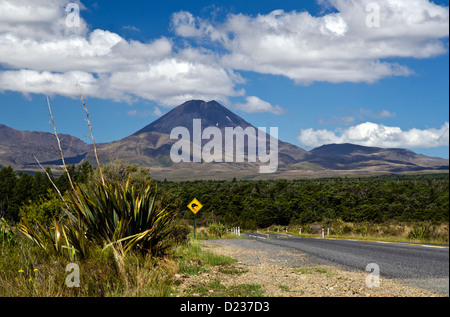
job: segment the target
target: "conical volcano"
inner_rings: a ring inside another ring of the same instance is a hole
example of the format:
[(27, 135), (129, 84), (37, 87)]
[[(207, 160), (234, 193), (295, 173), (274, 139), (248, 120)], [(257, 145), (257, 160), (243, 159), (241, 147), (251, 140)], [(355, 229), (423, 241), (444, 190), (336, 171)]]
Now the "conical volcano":
[(201, 119), (203, 127), (215, 126), (221, 129), (228, 127), (235, 127), (239, 126), (244, 129), (252, 126), (252, 125), (217, 102), (213, 100), (213, 101), (206, 102), (202, 100), (192, 100), (186, 102), (175, 108), (152, 123), (133, 134), (134, 135), (138, 135), (143, 133), (158, 132), (156, 133), (170, 134), (174, 127), (186, 127), (192, 134), (192, 129), (193, 119)]
[[(103, 164), (118, 160), (150, 169), (152, 176), (156, 179), (178, 180), (243, 178), (247, 179), (306, 178), (321, 177), (379, 175), (403, 173), (423, 173), (448, 172), (449, 160), (421, 155), (405, 149), (390, 149), (364, 146), (352, 144), (330, 144), (321, 146), (308, 152), (297, 146), (278, 140), (277, 163), (277, 171), (270, 174), (260, 174), (259, 167), (266, 164), (259, 157), (257, 162), (249, 160), (249, 151), (245, 148), (249, 143), (249, 135), (245, 136), (243, 161), (220, 161), (206, 162), (203, 150), (212, 140), (216, 141), (216, 136), (208, 138), (209, 133), (200, 136), (201, 152), (194, 151), (194, 147), (200, 145), (193, 138), (200, 131), (216, 131), (223, 148), (232, 138), (237, 140), (237, 135), (227, 139), (227, 130), (239, 130), (260, 131), (243, 119), (215, 101), (190, 100), (182, 104), (135, 133), (118, 141), (98, 145), (99, 160)], [(49, 133), (26, 131), (18, 131), (0, 124), (0, 166), (11, 166), (20, 170), (35, 171), (40, 169), (33, 156), (38, 156), (43, 166), (55, 167), (60, 164), (59, 153), (55, 148), (55, 138)], [(59, 135), (63, 140), (62, 145), (66, 158), (66, 163), (78, 164), (85, 160), (97, 165), (91, 146), (72, 136)], [(171, 156), (174, 146), (181, 141), (170, 137), (173, 128), (179, 128), (190, 136), (187, 142), (190, 153), (187, 161), (175, 162)], [(266, 149), (269, 143), (267, 138)], [(235, 151), (232, 156), (237, 156)]]
[[(170, 174), (178, 174), (173, 178), (180, 179), (188, 179), (194, 176), (204, 175), (209, 178), (236, 176), (258, 174), (257, 165), (248, 162), (247, 157), (244, 162), (237, 163), (224, 161), (216, 164), (207, 164), (202, 161), (199, 163), (173, 162), (170, 156), (170, 152), (177, 139), (171, 139), (170, 135), (173, 129), (179, 127), (187, 129), (193, 139), (194, 121), (200, 122), (202, 130), (209, 127), (219, 128), (223, 136), (222, 143), (225, 147), (225, 128), (251, 128), (259, 132), (255, 127), (216, 101), (191, 100), (184, 103), (170, 111), (158, 119), (129, 136), (123, 139), (101, 146), (98, 151), (100, 161), (104, 163), (115, 160), (121, 160), (149, 168), (159, 176), (159, 171), (163, 170)], [(306, 151), (289, 143), (278, 141), (278, 161), (281, 166), (299, 161), (306, 155)], [(89, 153), (85, 159), (93, 161), (93, 153)], [(244, 152), (246, 156), (248, 143), (246, 140)], [(202, 146), (209, 141), (202, 138)], [(186, 177), (180, 177), (184, 172)], [(192, 147), (191, 155), (195, 152)], [(187, 171), (181, 170), (187, 167)], [(269, 138), (267, 140), (269, 146)], [(190, 162), (194, 162), (193, 158)]]

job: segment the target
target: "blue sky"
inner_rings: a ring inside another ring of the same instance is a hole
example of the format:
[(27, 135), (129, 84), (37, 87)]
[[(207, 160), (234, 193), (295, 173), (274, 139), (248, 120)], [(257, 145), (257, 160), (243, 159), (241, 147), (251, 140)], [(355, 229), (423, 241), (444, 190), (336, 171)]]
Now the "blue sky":
[(430, 156), (449, 157), (449, 69), (448, 40), (449, 16), (448, 1), (406, 0), (367, 0), (355, 1), (333, 0), (301, 1), (161, 1), (73, 1), (80, 11), (66, 11), (68, 0), (0, 0), (0, 123), (19, 130), (52, 131), (46, 108), (46, 96), (50, 97), (59, 133), (72, 134), (87, 142), (89, 131), (78, 95), (80, 88), (90, 112), (96, 142), (108, 142), (128, 136), (188, 99), (216, 100), (257, 127), (277, 127), (280, 139), (308, 149), (324, 144), (348, 142), (370, 146), (407, 148)]

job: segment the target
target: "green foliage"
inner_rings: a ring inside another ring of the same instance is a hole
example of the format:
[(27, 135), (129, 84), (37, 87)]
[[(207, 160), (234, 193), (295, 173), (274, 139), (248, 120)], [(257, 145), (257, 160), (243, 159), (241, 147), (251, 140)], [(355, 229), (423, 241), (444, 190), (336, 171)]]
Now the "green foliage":
[(224, 224), (220, 223), (211, 223), (208, 227), (208, 232), (212, 235), (219, 238), (223, 236), (226, 232), (226, 228)]
[(207, 266), (226, 265), (233, 264), (238, 261), (227, 256), (221, 255), (208, 251), (204, 251), (198, 243), (197, 241), (193, 240), (179, 247), (175, 250), (175, 254), (180, 258), (180, 272), (185, 274), (192, 275), (197, 275), (199, 272), (203, 272)]
[[(52, 200), (56, 191), (45, 173), (37, 172), (33, 175), (22, 172), (17, 173), (10, 167), (4, 167), (0, 169), (0, 217), (4, 217), (17, 223), (23, 215), (20, 211), (24, 206), (33, 204), (38, 205), (42, 205), (46, 199)], [(69, 172), (74, 180), (78, 182), (84, 182), (89, 179), (93, 172), (92, 166), (86, 162), (77, 167), (70, 165), (68, 167)], [(57, 178), (53, 177), (51, 170), (47, 167), (46, 172), (57, 186), (62, 194), (71, 188), (66, 173)]]
[(155, 205), (156, 196), (150, 183), (141, 190), (127, 182), (124, 186), (117, 182), (113, 183), (108, 181), (104, 183), (99, 181), (83, 190), (80, 186), (75, 186), (75, 192), (70, 194), (69, 213), (74, 224), (76, 220), (78, 230), (86, 230), (86, 235), (88, 239), (99, 245), (113, 245), (120, 244), (125, 253), (132, 249), (137, 249), (157, 256), (163, 254), (165, 250), (171, 246), (171, 236), (173, 229), (172, 222), (175, 216), (175, 212)]
[[(140, 168), (135, 164), (129, 164), (121, 160), (117, 160), (102, 166), (102, 172), (104, 176), (108, 180), (113, 183), (119, 182), (123, 185), (128, 182), (131, 185), (137, 187), (144, 187), (152, 181), (149, 169)], [(98, 169), (95, 170), (91, 181), (95, 182), (101, 180), (100, 174)]]
[(63, 223), (59, 223), (55, 218), (52, 226), (46, 227), (36, 220), (35, 220), (32, 226), (25, 217), (23, 218), (18, 228), (23, 235), (32, 241), (38, 246), (50, 254), (55, 254), (59, 256), (66, 257), (73, 262), (76, 258), (83, 259), (87, 256), (87, 241), (82, 231), (76, 229)]
[[(161, 209), (179, 210), (177, 220), (182, 222), (183, 226), (177, 226), (171, 234), (173, 239), (178, 238), (183, 241), (189, 226), (193, 224), (193, 215), (185, 206), (195, 197), (204, 204), (204, 208), (197, 214), (197, 226), (210, 227), (214, 235), (221, 236), (215, 225), (222, 224), (226, 227), (238, 226), (245, 229), (265, 228), (274, 225), (286, 226), (290, 225), (303, 226), (327, 220), (339, 219), (346, 223), (424, 222), (445, 223), (449, 221), (449, 174), (436, 174), (434, 175), (414, 175), (355, 178), (337, 178), (290, 180), (251, 181), (245, 180), (223, 181), (214, 181), (158, 182), (158, 198), (155, 202), (155, 208)], [(37, 172), (34, 176), (23, 173), (16, 173), (12, 168), (4, 167), (0, 169), (0, 217), (16, 223), (22, 216), (32, 223), (36, 218), (42, 225), (53, 224), (53, 216), (59, 214), (56, 193), (45, 174)], [(127, 182), (138, 191), (144, 190), (151, 179), (149, 171), (120, 161), (115, 161), (103, 166), (104, 175), (114, 186), (118, 182), (124, 188)], [(97, 188), (100, 178), (99, 172), (88, 163), (77, 166), (67, 166), (72, 178), (86, 194), (90, 195), (88, 188)], [(57, 178), (49, 174), (63, 193), (72, 190), (65, 173)], [(364, 234), (363, 228), (349, 227), (342, 227), (343, 233), (355, 233)], [(150, 197), (157, 193), (157, 186), (152, 186)]]
[[(65, 197), (64, 201), (50, 188), (45, 196), (39, 196), (33, 201), (28, 199), (28, 204), (21, 206), (19, 213), (22, 220), (18, 227), (25, 236), (46, 252), (69, 258), (70, 260), (87, 258), (92, 244), (102, 247), (111, 246), (117, 251), (117, 255), (124, 254), (132, 250), (138, 250), (142, 253), (148, 253), (154, 256), (162, 255), (174, 243), (178, 243), (185, 240), (187, 235), (184, 226), (172, 226), (176, 214), (173, 209), (163, 208), (161, 199), (156, 199), (156, 187), (150, 185), (148, 171), (143, 169), (139, 170), (134, 165), (124, 169), (124, 165), (110, 164), (106, 174), (116, 181), (102, 180), (95, 177), (95, 173), (89, 164), (83, 164), (78, 167), (69, 166), (68, 171), (75, 183), (75, 190), (70, 187), (66, 173), (56, 179), (55, 183), (65, 189)], [(16, 188), (22, 176), (16, 178)], [(126, 181), (122, 177), (129, 177)]]
[(13, 246), (16, 244), (17, 240), (12, 228), (4, 218), (0, 218), (0, 242), (2, 245), (7, 244)]
[(185, 221), (181, 221), (178, 219), (174, 221), (173, 225), (173, 229), (171, 235), (171, 239), (173, 240), (174, 244), (180, 244), (184, 243), (188, 240), (190, 232), (191, 232), (190, 226)]
[(24, 217), (19, 227), (20, 231), (42, 249), (62, 256), (66, 256), (71, 260), (78, 258), (82, 259), (87, 256), (90, 243), (103, 247), (110, 246), (121, 249), (125, 254), (131, 250), (136, 250), (156, 256), (162, 255), (175, 241), (173, 234), (174, 230), (172, 223), (175, 216), (175, 212), (159, 208), (155, 203), (156, 197), (152, 192), (151, 185), (147, 185), (141, 192), (127, 182), (123, 187), (120, 183), (97, 182), (95, 186), (83, 189), (76, 184), (74, 193), (70, 193), (69, 208), (66, 212), (66, 216), (53, 221), (52, 226), (47, 226), (34, 218), (33, 225)]
[(427, 238), (428, 236), (428, 232), (427, 228), (423, 226), (424, 227), (412, 228), (408, 236), (410, 239), (417, 240), (423, 240)]
[[(162, 189), (177, 198), (171, 201), (174, 208), (184, 211), (179, 215), (183, 218), (192, 221), (193, 215), (185, 206), (195, 197), (205, 206), (197, 215), (197, 224), (208, 226), (211, 219), (228, 227), (239, 226), (246, 229), (266, 228), (272, 225), (304, 225), (322, 221), (326, 219), (339, 219), (347, 223), (358, 222), (367, 222), (380, 223), (393, 221), (400, 222), (429, 221), (440, 223), (449, 222), (449, 174), (386, 176), (359, 178), (335, 178), (306, 180), (230, 181), (202, 181), (174, 182), (166, 181), (159, 184)], [(358, 228), (361, 234), (364, 234), (364, 228)]]
[(28, 222), (35, 220), (39, 221), (42, 225), (47, 226), (51, 225), (53, 219), (59, 217), (64, 204), (60, 197), (56, 193), (56, 192), (49, 189), (47, 196), (41, 196), (34, 202), (30, 200), (28, 204), (22, 205), (19, 211), (20, 218), (25, 218)]
[(124, 275), (120, 270), (111, 248), (104, 250), (96, 245), (91, 248), (91, 254), (81, 261), (76, 262), (80, 268), (80, 287), (65, 287), (65, 281), (69, 273), (65, 271), (66, 264), (73, 262), (56, 254), (47, 252), (35, 244), (30, 244), (29, 241), (18, 236), (16, 245), (12, 246), (0, 244), (0, 296), (9, 297), (93, 297), (170, 296), (174, 293), (173, 284), (173, 275), (177, 266), (170, 261), (165, 262), (149, 257), (145, 257), (138, 253), (128, 253), (124, 262)]

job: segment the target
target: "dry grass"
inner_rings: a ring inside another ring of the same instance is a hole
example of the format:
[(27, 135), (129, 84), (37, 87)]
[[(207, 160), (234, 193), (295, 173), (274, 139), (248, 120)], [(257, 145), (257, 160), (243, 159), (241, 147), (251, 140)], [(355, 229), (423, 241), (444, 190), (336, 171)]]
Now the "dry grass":
[(122, 263), (119, 264), (110, 247), (105, 250), (98, 248), (86, 259), (75, 263), (79, 265), (80, 281), (79, 287), (67, 287), (66, 280), (71, 272), (66, 270), (66, 266), (71, 263), (61, 256), (50, 255), (28, 241), (23, 239), (18, 239), (14, 246), (0, 243), (0, 297), (97, 297), (146, 296), (155, 297), (162, 296), (167, 297), (172, 295), (174, 291), (173, 275), (179, 270), (176, 260), (169, 258), (153, 258), (136, 253), (130, 253), (122, 258)]

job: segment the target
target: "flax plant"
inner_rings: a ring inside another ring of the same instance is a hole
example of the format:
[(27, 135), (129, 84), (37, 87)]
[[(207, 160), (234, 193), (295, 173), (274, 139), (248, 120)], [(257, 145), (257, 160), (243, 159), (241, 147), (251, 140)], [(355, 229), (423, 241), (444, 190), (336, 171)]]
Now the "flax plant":
[(72, 219), (83, 225), (86, 231), (86, 237), (98, 245), (106, 247), (112, 246), (122, 248), (124, 253), (134, 249), (156, 256), (162, 255), (170, 245), (170, 237), (174, 228), (171, 224), (176, 212), (155, 206), (156, 195), (153, 191), (151, 184), (147, 184), (143, 189), (130, 185), (129, 179), (124, 186), (118, 182), (113, 183), (104, 178), (102, 182), (98, 181), (92, 186), (83, 189), (79, 186), (75, 187), (76, 195), (71, 195), (71, 202), (69, 212)]
[(18, 228), (21, 233), (32, 241), (37, 245), (49, 253), (54, 253), (58, 255), (66, 257), (70, 260), (81, 259), (85, 257), (87, 252), (87, 246), (86, 248), (87, 241), (83, 234), (68, 225), (64, 223), (59, 223), (55, 218), (52, 226), (50, 228), (46, 228), (38, 221), (34, 218), (35, 226), (31, 225), (26, 218), (23, 218)]
[[(54, 183), (52, 183), (65, 204), (64, 211), (58, 219), (54, 219), (53, 225), (48, 229), (35, 219), (34, 224), (30, 224), (27, 219), (22, 219), (19, 229), (24, 235), (44, 250), (68, 257), (70, 260), (86, 258), (90, 243), (103, 247), (112, 247), (119, 264), (123, 262), (123, 256), (132, 249), (155, 256), (162, 255), (171, 246), (173, 229), (172, 221), (175, 217), (175, 212), (155, 205), (156, 195), (150, 183), (138, 187), (131, 185), (129, 180), (124, 184), (110, 181), (103, 176), (94, 139), (92, 133), (92, 126), (89, 120), (89, 113), (80, 91), (81, 102), (85, 111), (94, 147), (94, 151), (101, 177), (101, 181), (94, 181), (83, 188), (71, 180), (70, 175), (65, 164), (64, 157), (48, 98), (47, 102), (55, 137), (56, 137), (64, 168), (69, 178), (71, 188), (68, 192), (69, 199), (65, 199)], [(50, 180), (50, 175), (45, 171)]]

